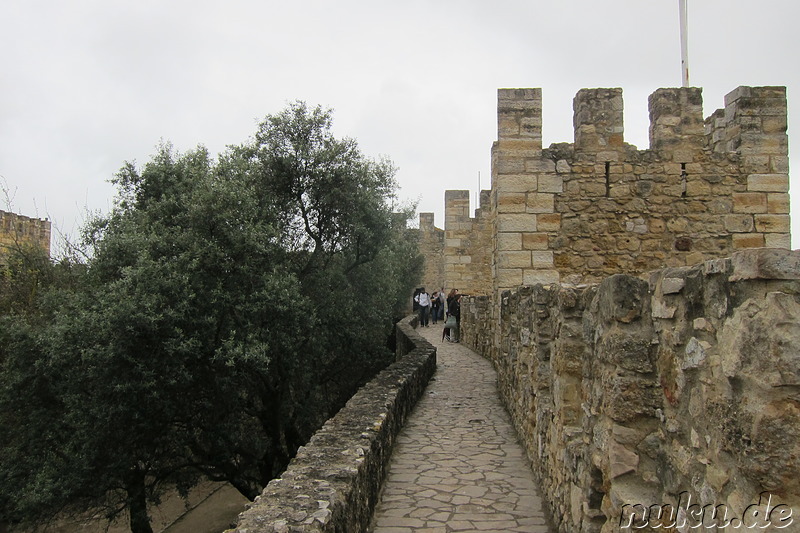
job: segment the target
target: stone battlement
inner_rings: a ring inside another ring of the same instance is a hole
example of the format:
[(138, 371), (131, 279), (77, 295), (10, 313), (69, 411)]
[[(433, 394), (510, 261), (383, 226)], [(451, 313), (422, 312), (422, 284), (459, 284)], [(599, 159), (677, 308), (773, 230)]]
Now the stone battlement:
[[(637, 275), (658, 268), (684, 266), (728, 255), (740, 249), (760, 247), (790, 248), (787, 106), (785, 87), (739, 87), (725, 97), (725, 106), (704, 119), (701, 88), (661, 88), (650, 96), (650, 148), (642, 150), (624, 142), (622, 89), (581, 89), (574, 99), (574, 142), (542, 146), (542, 89), (498, 89), (497, 139), (492, 148), (492, 189), (484, 192), (475, 220), (469, 218), (469, 197), (467, 191), (446, 191), (445, 242), (442, 260), (446, 286), (475, 294), (490, 294), (524, 285), (559, 282), (575, 285), (599, 280), (616, 272)], [(432, 214), (423, 214), (426, 223), (433, 227)]]
[(49, 254), (50, 250), (51, 232), (51, 222), (47, 220), (36, 219), (3, 211), (0, 211), (0, 263), (7, 252), (7, 250), (15, 246), (28, 245), (42, 248)]

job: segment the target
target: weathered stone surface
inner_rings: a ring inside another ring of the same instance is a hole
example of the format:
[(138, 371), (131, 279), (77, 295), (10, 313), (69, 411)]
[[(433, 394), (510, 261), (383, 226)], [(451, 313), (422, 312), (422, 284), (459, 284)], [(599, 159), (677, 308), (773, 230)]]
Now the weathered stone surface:
[(732, 272), (730, 276), (730, 281), (738, 281), (752, 279), (800, 279), (800, 252), (780, 249), (753, 249), (734, 253), (731, 258), (732, 266)]
[(632, 334), (613, 329), (599, 341), (597, 349), (597, 356), (602, 360), (618, 366), (623, 369), (641, 373), (651, 373), (654, 369), (654, 362), (651, 352), (652, 344), (650, 335)]
[(579, 289), (554, 286), (504, 292), (500, 321), (492, 322), (489, 298), (479, 303), (462, 319), (463, 341), (475, 346), (494, 362), (504, 402), (536, 468), (561, 533), (617, 531), (623, 504), (665, 504), (671, 495), (692, 494), (693, 501), (726, 505), (741, 511), (758, 500), (761, 491), (770, 491), (775, 501), (800, 510), (800, 409), (797, 398), (800, 381), (800, 280), (792, 276), (795, 252), (750, 249), (737, 258), (709, 260), (695, 267), (670, 268), (652, 273), (650, 282), (627, 276), (614, 276), (596, 285)]
[[(575, 143), (559, 143), (541, 151), (541, 91), (509, 90), (497, 95), (500, 136), (493, 150), (493, 183), (480, 224), (467, 234), (461, 218), (448, 237), (467, 244), (444, 254), (471, 255), (472, 264), (446, 264), (456, 284), (468, 273), (485, 276), (479, 285), (486, 300), (470, 299), (463, 337), (488, 356), (498, 369), (501, 391), (530, 456), (540, 459), (543, 485), (557, 515), (563, 517), (561, 531), (611, 531), (620, 506), (630, 496), (659, 498), (686, 490), (739, 505), (778, 473), (748, 461), (762, 420), (793, 420), (788, 404), (797, 371), (789, 346), (796, 346), (792, 323), (797, 298), (798, 260), (795, 256), (747, 248), (789, 248), (788, 159), (785, 88), (741, 86), (726, 97), (726, 106), (704, 121), (699, 88), (663, 89), (650, 96), (651, 144), (647, 151), (625, 144), (622, 134), (622, 98), (620, 89), (583, 90), (575, 100)], [(607, 447), (614, 426), (648, 436), (637, 445), (617, 440), (622, 457), (640, 456), (637, 469), (610, 472)], [(559, 280), (579, 287), (590, 282), (577, 306), (558, 305)], [(794, 448), (777, 438), (759, 440), (768, 454), (790, 458)], [(529, 267), (504, 268), (512, 252), (533, 251)], [(634, 276), (669, 267), (651, 285)], [(513, 290), (523, 283), (551, 283), (547, 286)], [(800, 505), (800, 494), (787, 494), (793, 505)], [(791, 451), (781, 456), (780, 442)], [(789, 461), (776, 461), (790, 472)], [(752, 350), (768, 351), (759, 359)], [(526, 213), (519, 211), (524, 193)], [(768, 367), (778, 359), (780, 370)], [(694, 271), (680, 269), (700, 263)], [(476, 260), (478, 247), (486, 253)]]
[(599, 308), (600, 316), (607, 320), (615, 320), (620, 322), (629, 323), (641, 317), (645, 301), (648, 294), (648, 284), (643, 280), (626, 275), (618, 274), (608, 278), (600, 284), (600, 290)]
[(398, 360), (356, 393), (347, 404), (314, 435), (308, 444), (300, 449), (281, 477), (270, 482), (261, 495), (240, 516), (235, 533), (322, 532), (366, 531), (379, 493), (393, 445), (404, 421), (425, 389), (436, 368), (436, 349), (414, 331), (412, 324), (417, 318), (409, 318), (398, 323)]
[(0, 210), (0, 263), (2, 263), (5, 250), (21, 245), (30, 245), (40, 249), (49, 254), (51, 241), (51, 222), (46, 219), (37, 219)]

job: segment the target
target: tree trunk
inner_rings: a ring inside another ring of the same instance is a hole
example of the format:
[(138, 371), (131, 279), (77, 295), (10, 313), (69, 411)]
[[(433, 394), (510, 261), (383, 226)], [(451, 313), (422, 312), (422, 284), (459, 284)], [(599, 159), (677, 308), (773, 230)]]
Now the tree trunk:
[(228, 481), (236, 490), (246, 498), (251, 501), (261, 494), (262, 490), (254, 484), (232, 476)]
[(145, 483), (145, 474), (138, 470), (131, 473), (126, 482), (126, 488), (128, 496), (128, 507), (130, 518), (130, 525), (131, 533), (153, 533), (147, 509), (147, 503)]

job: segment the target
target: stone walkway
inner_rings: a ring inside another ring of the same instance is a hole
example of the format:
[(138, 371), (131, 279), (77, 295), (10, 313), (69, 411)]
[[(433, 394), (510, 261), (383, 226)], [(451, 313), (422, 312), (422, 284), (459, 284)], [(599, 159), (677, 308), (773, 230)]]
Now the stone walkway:
[(437, 347), (438, 369), (433, 379), (409, 418), (398, 439), (382, 495), (373, 519), (372, 533), (406, 533), (410, 532), (443, 533), (467, 531), (550, 533), (530, 467), (507, 414), (500, 402), (496, 386), (496, 374), (489, 362), (458, 343), (441, 342), (441, 323), (417, 330)]

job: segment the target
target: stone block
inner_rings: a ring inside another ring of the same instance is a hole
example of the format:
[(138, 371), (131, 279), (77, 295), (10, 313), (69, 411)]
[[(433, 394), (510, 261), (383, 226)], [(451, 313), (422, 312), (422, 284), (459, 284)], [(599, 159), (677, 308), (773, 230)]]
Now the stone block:
[(770, 169), (772, 173), (781, 174), (788, 174), (789, 170), (789, 160), (788, 156), (782, 155), (771, 155), (770, 158)]
[(625, 323), (629, 323), (640, 318), (645, 300), (648, 295), (649, 287), (648, 282), (638, 278), (622, 274), (617, 274), (604, 279), (599, 286), (598, 292), (600, 316), (605, 320), (613, 320)]
[(597, 355), (604, 361), (626, 370), (644, 374), (650, 373), (655, 369), (653, 356), (651, 352), (652, 346), (650, 336), (631, 334), (617, 330), (613, 330), (602, 338), (598, 344), (598, 350)]
[(558, 194), (563, 192), (563, 178), (558, 175), (547, 174), (538, 176), (538, 186), (537, 191), (541, 193), (554, 193)]
[(542, 232), (558, 232), (561, 228), (561, 215), (556, 213), (544, 213), (536, 215), (537, 221), (537, 231)]
[(747, 177), (747, 191), (768, 192), (788, 192), (789, 188), (789, 184), (788, 175), (784, 174), (752, 174)]
[(554, 259), (552, 251), (532, 251), (531, 254), (531, 266), (536, 269), (546, 269), (554, 267)]
[(744, 158), (744, 168), (753, 173), (770, 173), (771, 170), (770, 165), (770, 156), (766, 155), (749, 155)]
[(531, 268), (531, 251), (498, 251), (497, 253), (497, 266), (502, 269), (513, 268)]
[(603, 399), (603, 410), (605, 415), (617, 422), (629, 422), (641, 416), (653, 417), (656, 409), (662, 406), (662, 391), (660, 386), (650, 378), (639, 374), (620, 373), (605, 377), (603, 385), (605, 392)]
[(498, 250), (523, 250), (523, 234), (516, 232), (514, 233), (497, 233), (497, 246)]
[(527, 202), (527, 213), (553, 213), (555, 209), (554, 206), (554, 195), (547, 193), (534, 193), (528, 193)]
[(497, 268), (497, 286), (502, 289), (505, 288), (514, 288), (523, 284), (523, 270), (519, 268)]
[(512, 115), (498, 115), (498, 138), (502, 139), (520, 136), (520, 125), (516, 117)]
[(527, 214), (497, 214), (497, 228), (499, 232), (537, 232), (537, 221), (535, 216), (525, 213)]
[(545, 233), (524, 233), (522, 236), (522, 248), (528, 250), (545, 250), (549, 248), (549, 236)]
[(523, 284), (527, 285), (543, 284), (542, 285), (556, 284), (560, 282), (560, 276), (559, 272), (555, 270), (541, 269), (539, 270), (527, 269), (524, 271)]
[(767, 212), (771, 214), (790, 214), (790, 199), (788, 193), (767, 193)]
[(496, 173), (499, 178), (506, 174), (517, 175), (525, 173), (525, 161), (524, 157), (517, 157), (499, 156), (493, 166), (493, 172)]
[(612, 439), (608, 444), (609, 470), (609, 477), (613, 479), (628, 473), (634, 472), (638, 469), (639, 461), (639, 455)]
[[(537, 157), (541, 152), (541, 143), (529, 138), (522, 138), (520, 139), (501, 139), (497, 144), (496, 153), (501, 160), (506, 158), (517, 159), (523, 159), (531, 157)], [(520, 135), (525, 136), (524, 131)], [(521, 125), (521, 130), (525, 127)]]
[(554, 173), (555, 171), (555, 162), (549, 158), (545, 159), (539, 158), (534, 159), (528, 159), (526, 162), (526, 171), (529, 173), (539, 174)]
[(757, 214), (755, 217), (755, 226), (757, 232), (764, 233), (790, 233), (790, 218), (788, 214)]
[(526, 212), (526, 192), (513, 192), (497, 191), (497, 213), (522, 213)]
[(711, 185), (704, 180), (700, 179), (694, 179), (686, 181), (686, 195), (690, 197), (701, 196), (709, 196), (712, 192)]
[(494, 186), (498, 194), (502, 192), (510, 192), (508, 193), (519, 192), (523, 193), (536, 189), (537, 184), (537, 180), (536, 176), (522, 173), (516, 174), (501, 175), (496, 177)]
[(724, 227), (727, 232), (734, 233), (748, 233), (753, 231), (754, 227), (753, 215), (745, 214), (741, 214), (739, 215), (725, 215), (723, 219)]
[(733, 193), (733, 213), (768, 213), (767, 197), (767, 193), (757, 192), (750, 192), (746, 193)]
[(676, 307), (667, 305), (662, 299), (653, 296), (651, 299), (651, 314), (654, 318), (667, 319), (672, 319), (677, 311)]
[(764, 235), (760, 234), (751, 233), (749, 234), (736, 234), (732, 235), (732, 243), (734, 249), (761, 248), (765, 246), (765, 240)]
[(765, 248), (746, 250), (733, 253), (731, 259), (732, 270), (729, 280), (733, 282), (751, 279), (800, 279), (800, 251), (793, 251), (781, 249)]
[(685, 280), (682, 278), (663, 278), (661, 281), (661, 294), (673, 294), (681, 292), (681, 291), (685, 285)]
[(791, 239), (789, 233), (781, 234), (777, 233), (764, 234), (765, 242), (765, 246), (771, 248), (791, 249)]
[(765, 116), (761, 118), (762, 131), (766, 134), (782, 134), (787, 132), (787, 115), (783, 115)]

